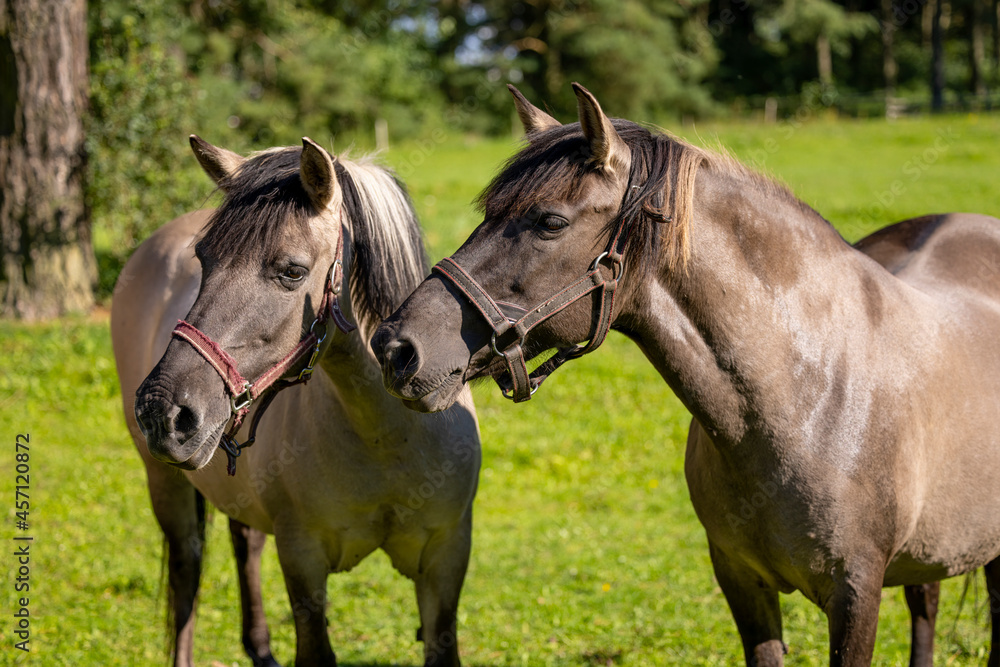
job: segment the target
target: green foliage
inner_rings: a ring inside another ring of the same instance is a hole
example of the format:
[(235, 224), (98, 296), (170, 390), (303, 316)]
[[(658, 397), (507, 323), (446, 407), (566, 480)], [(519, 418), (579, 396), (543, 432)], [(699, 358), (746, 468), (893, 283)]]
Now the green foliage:
[(183, 57), (166, 49), (174, 42), (159, 38), (178, 34), (174, 22), (182, 19), (174, 12), (165, 15), (163, 3), (150, 0), (138, 3), (91, 2), (89, 7), (91, 31), (91, 113), (87, 121), (87, 145), (90, 158), (87, 197), (95, 227), (99, 230), (99, 259), (101, 271), (99, 297), (110, 294), (111, 279), (137, 244), (162, 223), (188, 210), (208, 194), (208, 183), (191, 157), (186, 137), (200, 129), (198, 95), (187, 79)]
[(852, 41), (863, 38), (879, 29), (875, 17), (859, 12), (850, 12), (831, 0), (790, 0), (779, 5), (771, 12), (761, 12), (757, 30), (766, 38), (766, 47), (778, 55), (786, 55), (790, 47), (803, 45), (814, 48), (816, 39), (823, 34), (830, 40), (832, 49), (841, 56), (849, 55)]
[[(475, 391), (485, 451), (480, 490), (476, 502), (472, 561), (460, 608), (459, 627), (464, 662), (469, 665), (738, 665), (740, 643), (723, 597), (712, 576), (704, 534), (690, 506), (683, 474), (684, 439), (689, 417), (634, 344), (614, 334), (598, 352), (563, 367), (530, 403), (513, 406), (486, 384)], [(17, 665), (131, 665), (165, 663), (159, 531), (149, 505), (142, 465), (124, 427), (106, 318), (38, 324), (0, 323), (0, 438), (9, 445), (0, 459), (0, 475), (11, 485), (15, 466), (10, 445), (18, 432), (32, 436), (32, 653), (19, 661), (11, 647), (10, 625), (0, 626), (4, 658)], [(730, 124), (680, 130), (698, 144), (729, 146), (735, 155), (778, 176), (852, 240), (894, 220), (934, 211), (965, 210), (1000, 215), (1000, 191), (994, 186), (1000, 155), (994, 149), (1000, 118), (950, 115), (936, 120), (829, 122), (811, 117), (772, 125)], [(515, 146), (510, 140), (471, 140), (448, 134), (432, 142), (412, 142), (392, 148), (385, 156), (406, 178), (423, 221), (433, 258), (452, 252), (479, 222), (469, 203)], [(330, 636), (342, 664), (419, 664), (420, 648), (413, 638), (418, 623), (412, 586), (395, 572), (386, 558), (377, 554), (350, 572), (329, 578)], [(217, 511), (211, 523), (198, 612), (195, 659), (198, 664), (247, 664), (240, 645), (238, 594), (226, 521)], [(974, 577), (962, 606), (963, 578), (944, 582), (939, 616), (936, 663), (958, 666), (983, 665), (988, 647), (988, 601), (981, 575)], [(789, 665), (827, 665), (827, 625), (820, 611), (797, 594), (781, 597)], [(277, 657), (287, 665), (295, 652), (292, 617), (272, 542), (264, 555), (264, 599)], [(908, 614), (899, 589), (883, 591), (875, 666), (905, 665), (909, 644)], [(13, 587), (2, 586), (0, 607), (13, 610)]]
[[(508, 79), (522, 86), (526, 95), (564, 115), (576, 110), (576, 102), (568, 83), (578, 81), (618, 102), (622, 114), (652, 118), (678, 117), (686, 113), (706, 113), (714, 106), (703, 84), (717, 61), (717, 51), (702, 16), (709, 6), (706, 0), (695, 2), (684, 8), (672, 1), (642, 2), (638, 0), (548, 0), (536, 3), (488, 1), (476, 3), (477, 11), (449, 19), (443, 41), (456, 42), (451, 33), (465, 34), (465, 41), (443, 60), (465, 59), (465, 69), (475, 71), (488, 80)], [(470, 84), (459, 81), (455, 92), (468, 96)], [(498, 117), (510, 116), (509, 103), (504, 100), (506, 113)]]

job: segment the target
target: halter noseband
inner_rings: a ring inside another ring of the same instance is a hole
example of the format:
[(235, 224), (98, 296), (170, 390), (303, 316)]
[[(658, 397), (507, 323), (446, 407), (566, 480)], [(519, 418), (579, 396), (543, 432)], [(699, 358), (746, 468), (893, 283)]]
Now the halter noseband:
[[(503, 357), (512, 383), (509, 388), (501, 385), (502, 394), (515, 402), (528, 401), (545, 379), (565, 362), (591, 352), (603, 343), (612, 324), (615, 292), (624, 271), (624, 251), (628, 236), (628, 221), (622, 214), (614, 229), (605, 251), (596, 257), (584, 275), (540, 304), (526, 311), (521, 307), (508, 303), (495, 301), (475, 279), (451, 257), (446, 257), (431, 269), (451, 282), (481, 314), (493, 330), (490, 345), (493, 355)], [(524, 346), (527, 335), (535, 327), (577, 301), (599, 289), (599, 303), (596, 310), (597, 318), (589, 341), (559, 351), (529, 374), (524, 355)], [(602, 271), (606, 267), (612, 272), (607, 278)], [(627, 195), (639, 188), (632, 185), (627, 191)], [(663, 217), (664, 223), (671, 218)]]
[[(247, 381), (238, 370), (236, 360), (207, 335), (186, 321), (179, 320), (171, 335), (189, 343), (216, 371), (222, 379), (229, 397), (232, 419), (230, 426), (221, 437), (219, 445), (227, 454), (227, 471), (230, 476), (235, 475), (236, 458), (240, 456), (242, 449), (251, 446), (255, 441), (256, 429), (263, 414), (279, 391), (288, 387), (309, 382), (322, 345), (328, 334), (328, 319), (332, 321), (343, 333), (351, 333), (357, 326), (347, 320), (340, 308), (338, 298), (342, 286), (343, 272), (342, 254), (343, 248), (343, 234), (341, 234), (336, 251), (336, 258), (328, 273), (321, 302), (309, 330), (293, 350), (253, 382)], [(244, 443), (238, 443), (235, 437), (253, 403), (270, 389), (253, 416), (249, 437)], [(311, 351), (310, 358), (294, 379), (282, 379), (283, 375)]]

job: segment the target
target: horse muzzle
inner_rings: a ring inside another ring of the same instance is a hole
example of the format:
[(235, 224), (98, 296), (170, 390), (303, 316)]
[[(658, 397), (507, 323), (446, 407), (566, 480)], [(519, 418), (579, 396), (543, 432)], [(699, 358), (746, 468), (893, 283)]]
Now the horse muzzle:
[(207, 441), (217, 442), (223, 423), (206, 433), (204, 416), (189, 406), (178, 404), (152, 392), (145, 392), (141, 386), (135, 400), (135, 416), (139, 427), (146, 440), (147, 447), (152, 457), (162, 462), (189, 470), (201, 468), (210, 461), (216, 446), (205, 447)]

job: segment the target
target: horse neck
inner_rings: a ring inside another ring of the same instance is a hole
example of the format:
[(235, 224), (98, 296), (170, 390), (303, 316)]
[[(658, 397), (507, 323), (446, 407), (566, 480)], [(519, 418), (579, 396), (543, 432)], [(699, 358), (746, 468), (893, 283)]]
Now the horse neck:
[(703, 167), (697, 178), (690, 234), (690, 255), (684, 275), (671, 277), (665, 268), (623, 310), (626, 332), (636, 340), (657, 369), (712, 437), (738, 444), (753, 433), (793, 432), (797, 418), (796, 407), (829, 387), (857, 347), (867, 344), (862, 334), (870, 316), (863, 299), (852, 296), (881, 288), (882, 278), (873, 274), (878, 268), (850, 246), (817, 214), (787, 195), (746, 183), (742, 177)]
[(344, 281), (339, 296), (339, 304), (348, 321), (355, 323), (359, 327), (350, 333), (344, 333), (332, 323), (328, 322), (330, 342), (319, 362), (320, 366), (336, 387), (336, 398), (356, 431), (363, 434), (368, 429), (378, 429), (386, 414), (398, 407), (398, 400), (391, 397), (382, 387), (380, 367), (368, 344), (373, 323), (366, 322), (352, 303), (351, 272), (353, 255), (351, 251), (350, 239), (346, 237), (343, 258), (343, 269)]

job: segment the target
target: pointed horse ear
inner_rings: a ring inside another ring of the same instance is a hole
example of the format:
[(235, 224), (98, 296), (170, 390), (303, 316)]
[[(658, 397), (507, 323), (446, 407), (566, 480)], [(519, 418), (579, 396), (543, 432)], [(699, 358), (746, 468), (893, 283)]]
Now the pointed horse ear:
[(627, 179), (631, 161), (631, 151), (615, 130), (611, 122), (602, 110), (596, 99), (588, 90), (575, 81), (572, 85), (578, 101), (579, 121), (584, 135), (590, 145), (591, 152), (590, 163), (600, 168)]
[(304, 137), (300, 166), (300, 178), (306, 192), (317, 211), (322, 211), (329, 207), (339, 191), (333, 160), (327, 151), (307, 137)]
[(555, 118), (530, 103), (516, 87), (511, 84), (507, 84), (508, 89), (514, 98), (516, 111), (527, 136), (562, 125)]
[(217, 185), (224, 179), (235, 171), (244, 162), (245, 158), (231, 151), (211, 145), (195, 134), (189, 136), (189, 141), (195, 156), (203, 169)]

